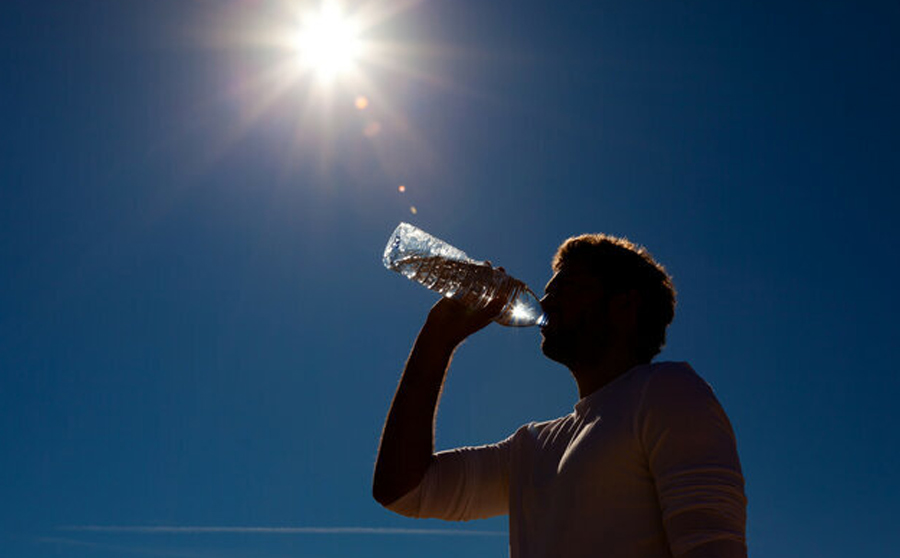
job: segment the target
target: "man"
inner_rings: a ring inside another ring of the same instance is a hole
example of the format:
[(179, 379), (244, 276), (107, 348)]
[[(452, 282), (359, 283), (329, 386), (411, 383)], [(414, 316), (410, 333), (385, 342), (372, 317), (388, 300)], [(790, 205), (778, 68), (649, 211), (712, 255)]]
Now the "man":
[(433, 424), (442, 386), (454, 350), (467, 337), (487, 325), (502, 309), (502, 301), (474, 311), (446, 298), (433, 306), (410, 354), (385, 425), (375, 470), (373, 495), (383, 506), (407, 516), (465, 520), (510, 514), (510, 555), (514, 558), (534, 557), (667, 558), (746, 557), (744, 484), (731, 425), (709, 386), (685, 363), (650, 363), (665, 342), (665, 332), (674, 315), (675, 293), (669, 275), (645, 250), (625, 240), (603, 235), (584, 235), (566, 240), (553, 258), (553, 274), (541, 302), (548, 322), (542, 329), (544, 355), (568, 367), (576, 382), (580, 398), (571, 414), (547, 422), (527, 424), (498, 444), (433, 453)]

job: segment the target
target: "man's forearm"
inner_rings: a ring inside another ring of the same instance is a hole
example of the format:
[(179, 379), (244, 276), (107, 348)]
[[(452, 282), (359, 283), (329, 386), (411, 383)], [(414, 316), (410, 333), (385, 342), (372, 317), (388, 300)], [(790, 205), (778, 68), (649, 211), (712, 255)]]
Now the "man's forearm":
[(502, 310), (506, 300), (498, 297), (485, 307), (471, 309), (454, 300), (443, 298), (433, 306), (409, 356), (386, 421), (379, 449), (373, 482), (373, 497), (383, 505), (388, 505), (406, 494), (420, 483), (431, 463), (434, 449), (434, 425), (437, 407), (445, 376), (454, 350), (467, 337), (488, 325)]
[(437, 407), (445, 376), (456, 344), (448, 340), (427, 323), (419, 334), (407, 362), (388, 414), (380, 443), (373, 482), (373, 497), (383, 505), (388, 505), (416, 487), (424, 476), (430, 464), (434, 449), (434, 425)]

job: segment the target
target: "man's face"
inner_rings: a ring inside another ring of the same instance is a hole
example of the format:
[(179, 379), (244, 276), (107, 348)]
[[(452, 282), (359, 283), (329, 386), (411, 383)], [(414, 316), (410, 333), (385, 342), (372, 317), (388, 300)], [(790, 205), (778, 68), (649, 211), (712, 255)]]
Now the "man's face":
[(542, 328), (542, 351), (548, 358), (572, 368), (581, 364), (587, 364), (591, 357), (601, 352), (609, 339), (609, 319), (607, 309), (608, 305), (600, 279), (577, 266), (568, 266), (555, 273), (545, 288), (545, 296), (540, 300), (547, 320), (547, 325)]

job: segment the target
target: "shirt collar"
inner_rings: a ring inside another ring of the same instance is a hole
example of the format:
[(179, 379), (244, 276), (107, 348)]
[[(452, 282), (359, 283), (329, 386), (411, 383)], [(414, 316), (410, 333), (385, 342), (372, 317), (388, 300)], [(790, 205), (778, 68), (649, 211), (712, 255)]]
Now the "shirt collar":
[(608, 394), (614, 391), (618, 385), (623, 383), (623, 379), (634, 374), (635, 371), (645, 367), (650, 366), (650, 364), (640, 364), (630, 369), (624, 373), (618, 376), (597, 390), (581, 399), (574, 405), (574, 411), (577, 416), (584, 416), (593, 410), (597, 409)]

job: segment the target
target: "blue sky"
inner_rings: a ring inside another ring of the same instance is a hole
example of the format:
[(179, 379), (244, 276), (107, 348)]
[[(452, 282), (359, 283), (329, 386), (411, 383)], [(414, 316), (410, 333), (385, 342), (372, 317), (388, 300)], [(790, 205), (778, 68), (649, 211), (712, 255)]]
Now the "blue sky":
[[(368, 494), (380, 427), (409, 347), (435, 295), (380, 267), (382, 246), (398, 221), (409, 221), (543, 289), (554, 247), (571, 234), (608, 231), (647, 246), (674, 276), (680, 303), (662, 359), (689, 361), (713, 386), (734, 423), (747, 482), (750, 554), (761, 556), (891, 556), (895, 545), (900, 382), (893, 364), (898, 328), (897, 262), (900, 96), (900, 8), (890, 2), (567, 2), (438, 0), (347, 3), (351, 13), (384, 15), (363, 37), (381, 49), (325, 91), (309, 73), (278, 81), (292, 54), (266, 41), (316, 3), (259, 0), (10, 2), (0, 5), (0, 263), (0, 549), (11, 558), (139, 556), (309, 557), (506, 555), (505, 518), (458, 525), (401, 518), (382, 510)], [(540, 355), (537, 330), (490, 327), (468, 341), (456, 355), (438, 420), (438, 448), (497, 441), (529, 421), (569, 413), (578, 393), (566, 370)]]

